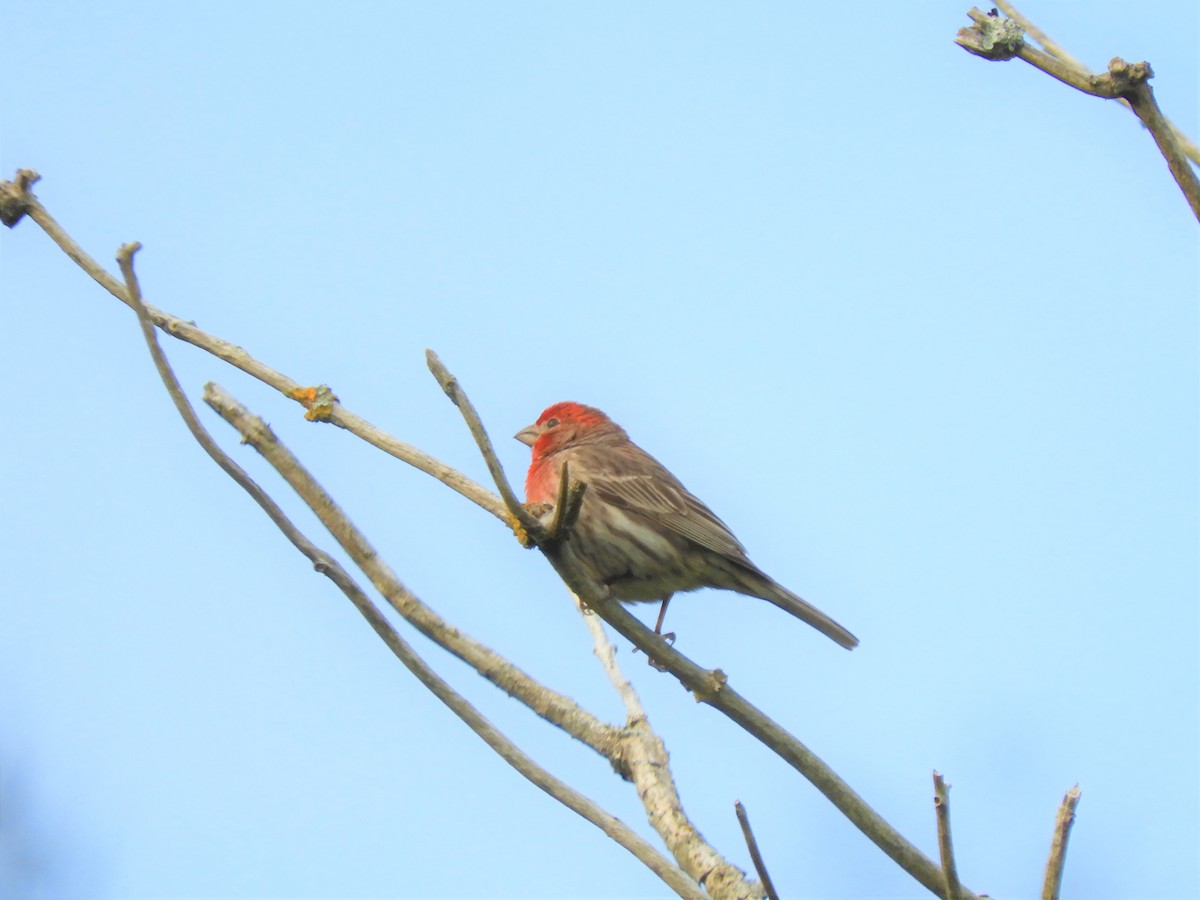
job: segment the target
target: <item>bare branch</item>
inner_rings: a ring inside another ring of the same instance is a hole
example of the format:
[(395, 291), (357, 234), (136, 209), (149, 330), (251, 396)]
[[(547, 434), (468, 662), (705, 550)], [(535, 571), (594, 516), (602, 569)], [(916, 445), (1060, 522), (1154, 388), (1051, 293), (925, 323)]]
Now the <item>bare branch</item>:
[[(573, 700), (541, 684), (486, 646), (465, 635), (451, 626), (396, 583), (399, 591), (407, 595), (407, 600), (398, 611), (427, 636), (477, 670), (480, 674), (551, 722), (609, 759), (619, 735), (615, 729), (579, 707)], [(202, 426), (174, 377), (157, 340), (132, 265), (132, 256), (140, 247), (139, 243), (121, 247), (118, 260), (126, 282), (126, 287), (157, 368), (172, 399), (192, 434), (214, 461), (255, 499), (281, 528), (283, 519), (272, 512), (275, 505), (244, 471), (225, 454)]]
[[(1007, 0), (996, 0), (996, 4), (1003, 13), (1017, 23), (1027, 36), (1037, 42), (1050, 55), (1056, 57), (1086, 75), (1091, 75), (1090, 70), (1080, 61), (1070, 54), (1020, 12)], [(1169, 121), (1168, 126), (1185, 155), (1194, 163), (1200, 164), (1200, 147)], [(1132, 105), (1126, 100), (1119, 97), (1118, 102), (1132, 112)]]
[[(652, 746), (658, 739), (646, 724), (635, 731), (619, 729), (601, 722), (569, 699), (541, 685), (501, 657), (445, 623), (416, 601), (417, 627), (521, 702), (609, 759), (618, 775), (642, 785), (664, 774), (673, 794), (665, 750), (659, 745), (659, 755), (628, 751), (630, 744)], [(206, 432), (179, 387), (157, 342), (152, 313), (145, 304), (132, 266), (132, 256), (141, 245), (124, 246), (118, 258), (126, 278), (124, 289), (116, 295), (135, 309), (162, 378), (193, 435), (226, 472), (253, 496), (286, 536), (313, 561), (316, 568), (337, 581), (338, 563), (308, 543), (267, 495), (240, 467), (225, 455)], [(706, 885), (723, 897), (757, 897), (756, 885), (745, 880), (744, 873), (727, 863), (691, 828), (698, 849), (676, 852), (681, 860), (688, 860), (693, 878), (707, 877)], [(340, 414), (354, 419), (337, 405), (337, 397), (325, 386), (314, 388), (298, 388), (289, 395), (309, 409), (306, 419), (329, 420)], [(36, 181), (36, 173), (22, 172), (18, 184), (0, 183), (0, 213), (25, 210), (28, 185)], [(585, 485), (564, 486), (565, 498), (555, 516), (561, 530), (569, 529), (581, 501)], [(403, 445), (359, 419), (355, 431), (372, 443), (388, 451), (387, 441)], [(387, 621), (360, 606), (360, 611), (396, 652), (390, 637), (379, 626)], [(507, 521), (506, 513), (498, 498), (474, 486), (491, 500), (497, 515)], [(67, 242), (71, 239), (63, 233), (58, 236)], [(103, 274), (103, 269), (93, 263), (95, 270)]]
[(502, 521), (509, 522), (500, 498), (463, 474), (421, 450), (388, 434), (336, 402), (329, 415), (327, 421), (351, 433), (397, 459), (433, 477)]
[(155, 330), (146, 313), (133, 265), (133, 256), (142, 245), (135, 243), (122, 246), (117, 256), (128, 292), (156, 367), (170, 396), (191, 432), (205, 450), (258, 503), (294, 546), (343, 591), (393, 653), (417, 678), (520, 774), (585, 818), (630, 851), (681, 896), (699, 898), (705, 896), (693, 880), (657, 852), (626, 825), (553, 776), (522, 752), (457, 692), (432, 671), (407, 642), (403, 640), (361, 588), (336, 560), (313, 545), (251, 477), (221, 450), (199, 420), (183, 392), (157, 340)]
[[(1109, 62), (1109, 72), (1115, 79), (1128, 79), (1129, 86), (1121, 96), (1132, 106), (1134, 112), (1150, 132), (1165, 159), (1172, 174), (1188, 201), (1196, 218), (1200, 221), (1200, 181), (1177, 138), (1175, 130), (1163, 115), (1158, 105), (1153, 92), (1146, 80), (1153, 76), (1147, 63), (1127, 64), (1118, 57)], [(1141, 66), (1145, 66), (1144, 77), (1137, 77), (1142, 74)]]
[[(939, 893), (946, 887), (940, 869), (885, 822), (832, 771), (804, 745), (733, 691), (721, 670), (704, 670), (653, 634), (611, 598), (606, 589), (569, 568), (551, 540), (540, 547), (563, 579), (581, 598), (633, 644), (659, 660), (701, 701), (713, 706), (761, 740), (808, 779), (890, 857), (932, 891)], [(338, 539), (398, 611), (427, 635), (477, 667), (484, 675), (555, 724), (577, 735), (578, 717), (589, 720), (582, 730), (591, 735), (590, 745), (613, 760), (616, 767), (621, 754), (613, 752), (612, 728), (590, 717), (567, 699), (542, 687), (489, 649), (463, 637), (405, 590), (388, 567), (376, 557), (372, 548), (345, 520), (331, 499), (316, 486), (318, 493), (306, 499)], [(185, 323), (175, 326), (176, 319), (145, 305), (132, 273), (131, 258), (137, 247), (132, 245), (122, 250), (126, 284), (109, 290), (137, 311), (144, 330), (154, 339), (151, 323), (173, 334), (189, 325), (198, 336), (193, 342), (248, 372), (248, 356), (238, 362), (227, 358), (230, 352), (244, 352)], [(509, 487), (477, 415), (456, 382), (448, 393), (467, 417), (474, 415), (477, 427), (472, 429), (486, 457), (491, 454), (489, 466), (505, 498), (503, 507), (499, 498), (480, 488), (473, 500), (506, 521), (520, 520), (518, 509), (527, 514)], [(303, 388), (286, 378), (280, 389), (309, 406), (313, 418), (333, 421), (344, 412), (329, 389)], [(0, 215), (9, 216), (16, 207), (36, 220), (44, 211), (27, 189), (36, 179), (35, 173), (24, 172), (15, 186), (4, 185), (0, 193)], [(568, 472), (563, 475), (565, 497), (560, 494), (555, 517), (560, 528), (570, 528), (570, 506), (580, 502), (584, 485), (570, 485)], [(326, 573), (338, 570), (336, 562), (313, 548), (315, 566)], [(206, 397), (215, 407), (222, 402), (220, 389), (210, 385)], [(278, 447), (266, 425), (254, 420), (263, 430), (260, 439)], [(91, 258), (79, 251), (83, 261), (64, 246), (64, 250), (86, 269)], [(642, 725), (661, 750), (661, 743), (645, 724), (644, 715), (632, 725)], [(97, 266), (99, 282), (115, 281)], [(958, 898), (975, 898), (974, 894), (960, 888)], [(540, 706), (539, 698), (550, 698), (550, 711)], [(503, 665), (503, 671), (488, 668), (493, 660)], [(68, 241), (47, 214), (43, 217)], [(695, 879), (713, 888), (713, 882), (702, 877)], [(375, 618), (390, 629), (376, 608)], [(1060, 841), (1065, 849), (1067, 821)], [(255, 361), (253, 367), (273, 372)], [(519, 688), (505, 682), (514, 677)], [(54, 237), (46, 222), (38, 221)], [(394, 650), (393, 641), (380, 632)], [(467, 652), (483, 657), (468, 658)], [(272, 382), (259, 374), (260, 380)]]
[[(933, 893), (941, 894), (944, 883), (940, 868), (879, 815), (835, 772), (805, 745), (733, 689), (722, 671), (703, 669), (658, 637), (619, 604), (607, 597), (593, 601), (585, 597), (585, 602), (621, 634), (658, 661), (690, 690), (698, 701), (712, 706), (756, 738), (804, 776), (859, 829), (902, 868)], [(572, 573), (559, 561), (551, 559), (558, 572), (574, 591), (587, 584)], [(975, 898), (974, 894), (963, 888), (959, 898)]]
[[(596, 826), (627, 849), (682, 897), (706, 900), (704, 891), (679, 868), (671, 863), (624, 823), (538, 765), (435, 673), (392, 628), (359, 589), (351, 598), (404, 665), (496, 752), (525, 778)], [(335, 503), (266, 425), (220, 388), (210, 383), (205, 390), (205, 400), (223, 418), (237, 429), (245, 441), (255, 448), (298, 493), (375, 583), (376, 573), (391, 571), (376, 556), (366, 541), (341, 514)]]
[[(146, 341), (164, 385), (188, 427), (204, 449), (241, 486), (246, 489), (293, 544), (344, 592), (388, 647), (412, 673), (524, 776), (597, 825), (659, 874), (672, 888), (680, 889), (679, 878), (691, 878), (682, 887), (692, 889), (702, 876), (713, 895), (751, 899), (759, 894), (754, 885), (745, 881), (744, 873), (729, 864), (691, 827), (692, 845), (682, 849), (678, 840), (672, 849), (680, 863), (691, 863), (689, 870), (663, 871), (666, 860), (652, 850), (653, 858), (644, 855), (648, 847), (630, 843), (630, 836), (645, 844), (636, 834), (598, 807), (578, 804), (579, 795), (544, 771), (499, 733), (466, 701), (437, 676), (396, 631), (337, 560), (315, 547), (250, 476), (221, 450), (199, 420), (181, 388), (157, 340), (156, 330), (147, 315), (132, 261), (141, 244), (123, 245), (117, 258)], [(662, 793), (646, 783), (665, 781), (682, 817), (665, 750), (641, 714), (640, 728), (627, 728), (608, 742), (604, 751), (623, 776), (634, 781), (644, 802)], [(646, 747), (656, 749), (658, 753), (643, 753)]]
[[(210, 353), (310, 407), (321, 401), (329, 419), (377, 447), (429, 473), (507, 523), (510, 519), (499, 498), (439, 461), (386, 434), (339, 405), (331, 393), (301, 387), (298, 383), (253, 359), (240, 348), (145, 303), (130, 264), (137, 245), (122, 248), (123, 267), (130, 265), (125, 285), (113, 278), (63, 230), (28, 189), (40, 178), (33, 170), (20, 170), (14, 182), (0, 182), (0, 213), (27, 214), (59, 245), (61, 249), (106, 290), (136, 311), (145, 333), (147, 322)], [(610, 759), (619, 733), (583, 709), (570, 698), (544, 686), (486, 646), (457, 630), (401, 587), (389, 600), (421, 632), (473, 667), (487, 679), (546, 719)], [(174, 403), (198, 442), (227, 473), (254, 495), (253, 480), (224, 454), (199, 423), (181, 390), (171, 377), (168, 387)], [(170, 371), (155, 339), (150, 345), (161, 376)], [(256, 496), (262, 506), (266, 495)]]
[(1064, 868), (1068, 837), (1075, 818), (1075, 810), (1081, 795), (1080, 786), (1074, 785), (1065, 795), (1057, 814), (1053, 839), (1049, 858), (1046, 869), (1042, 893), (1042, 900), (1058, 900)]
[[(124, 277), (127, 292), (137, 313), (144, 337), (158, 372), (172, 400), (192, 435), (215, 463), (252, 497), (293, 545), (311, 561), (317, 571), (329, 577), (350, 597), (369, 620), (374, 607), (353, 581), (333, 558), (317, 548), (296, 528), (279, 507), (252, 477), (223, 451), (203, 426), (179, 384), (158, 342), (154, 326), (147, 313), (133, 266), (132, 257), (142, 246), (133, 242), (120, 248), (117, 259)], [(375, 617), (382, 618), (375, 609)]]
[[(496, 652), (453, 627), (397, 584), (399, 590), (389, 598), (398, 611), (425, 635), (474, 668), (487, 679), (544, 718), (611, 760), (619, 731), (578, 706), (572, 699), (541, 684)], [(295, 382), (253, 360), (239, 348), (144, 303), (131, 263), (136, 244), (122, 248), (122, 255), (130, 268), (125, 286), (117, 282), (61, 228), (27, 189), (40, 177), (32, 170), (22, 170), (14, 183), (0, 182), (0, 205), (13, 204), (29, 214), (61, 248), (111, 294), (136, 310), (144, 332), (148, 322), (207, 351), (296, 399), (310, 403), (320, 392), (312, 391), (312, 398)], [(334, 409), (330, 419), (383, 450), (433, 475), (506, 522), (509, 518), (498, 497), (428, 455), (381, 432), (331, 399)], [(173, 401), (194, 436), (209, 455), (271, 514), (267, 498), (242, 469), (233, 463), (207, 435), (172, 376), (167, 386)], [(150, 344), (160, 375), (170, 371), (155, 338)]]
[[(387, 434), (363, 418), (343, 407), (330, 392), (320, 415), (309, 415), (315, 421), (326, 421), (352, 433), (388, 454), (430, 475), (506, 523), (510, 520), (500, 498), (461, 473), (417, 448)], [(309, 399), (316, 391), (260, 362), (240, 347), (204, 331), (192, 323), (144, 303), (148, 318), (164, 332), (211, 354), (307, 407), (313, 405)], [(29, 189), (40, 177), (33, 170), (20, 170), (13, 182), (0, 182), (0, 215), (28, 216), (78, 265), (101, 286), (120, 301), (133, 306), (122, 285), (76, 243), (61, 227)]]
[(741, 828), (755, 869), (761, 880), (768, 900), (779, 900), (779, 896), (769, 876), (754, 836), (743, 804), (738, 800), (735, 804), (735, 812)]
[(996, 62), (1017, 57), (1075, 89), (1096, 97), (1125, 101), (1150, 132), (1196, 218), (1200, 221), (1200, 182), (1179, 139), (1177, 131), (1161, 113), (1148, 82), (1154, 74), (1147, 62), (1128, 63), (1118, 57), (1113, 58), (1106, 73), (1092, 74), (1054, 45), (1059, 54), (1047, 53), (1026, 43), (1023, 30), (1015, 19), (1003, 17), (972, 8), (968, 13), (974, 24), (959, 31), (955, 42), (973, 54)]
[(635, 690), (617, 664), (614, 647), (608, 638), (598, 617), (587, 610), (578, 597), (573, 597), (593, 640), (593, 650), (626, 709), (626, 726), (622, 733), (615, 765), (628, 772), (647, 813), (648, 820), (682, 868), (705, 887), (713, 897), (732, 897), (758, 900), (762, 895), (762, 886), (748, 880), (744, 872), (728, 862), (704, 838), (685, 813), (671, 773), (669, 756), (663, 743), (651, 726)]
[(961, 890), (954, 857), (950, 824), (949, 797), (949, 786), (938, 771), (933, 771), (933, 779), (935, 791), (934, 799), (939, 849), (944, 877), (944, 897), (948, 900), (956, 900)]

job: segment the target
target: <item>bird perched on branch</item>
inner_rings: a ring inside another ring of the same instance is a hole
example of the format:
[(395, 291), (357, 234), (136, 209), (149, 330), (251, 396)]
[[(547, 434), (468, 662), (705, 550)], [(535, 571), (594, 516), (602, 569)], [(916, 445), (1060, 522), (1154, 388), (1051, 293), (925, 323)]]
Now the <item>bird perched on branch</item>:
[(574, 402), (560, 402), (545, 409), (535, 423), (514, 435), (533, 450), (525, 484), (527, 504), (546, 507), (557, 502), (563, 463), (569, 463), (569, 479), (587, 484), (578, 518), (570, 530), (563, 552), (621, 602), (662, 601), (655, 633), (660, 633), (668, 602), (673, 594), (710, 586), (768, 600), (850, 650), (859, 643), (856, 637), (828, 616), (774, 581), (750, 561), (744, 548), (727, 527), (664, 466), (630, 440), (624, 430), (600, 410)]

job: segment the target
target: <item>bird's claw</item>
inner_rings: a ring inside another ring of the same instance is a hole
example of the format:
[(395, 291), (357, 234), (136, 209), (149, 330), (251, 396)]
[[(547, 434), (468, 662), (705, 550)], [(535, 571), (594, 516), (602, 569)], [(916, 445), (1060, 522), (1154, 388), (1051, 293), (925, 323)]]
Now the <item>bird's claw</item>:
[[(647, 661), (650, 666), (658, 671), (666, 671), (667, 667), (662, 663), (647, 653), (648, 658)], [(669, 633), (657, 635), (665, 642), (667, 646), (673, 646), (676, 640), (676, 632), (669, 632)], [(633, 647), (633, 654), (641, 652), (639, 647)]]

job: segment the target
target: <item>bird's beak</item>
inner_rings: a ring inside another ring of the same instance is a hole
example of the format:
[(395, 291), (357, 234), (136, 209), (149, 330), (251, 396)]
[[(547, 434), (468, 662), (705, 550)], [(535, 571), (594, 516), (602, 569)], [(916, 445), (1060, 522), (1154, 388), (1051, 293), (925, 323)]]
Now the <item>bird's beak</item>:
[(541, 431), (535, 424), (526, 427), (514, 435), (515, 439), (531, 447), (540, 435)]

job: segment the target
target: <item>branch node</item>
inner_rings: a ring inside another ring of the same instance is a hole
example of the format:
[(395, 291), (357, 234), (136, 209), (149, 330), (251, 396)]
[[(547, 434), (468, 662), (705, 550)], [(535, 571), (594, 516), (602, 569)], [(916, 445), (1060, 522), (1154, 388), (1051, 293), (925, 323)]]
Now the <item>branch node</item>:
[(1113, 57), (1108, 66), (1108, 71), (1117, 83), (1118, 94), (1141, 85), (1153, 77), (1153, 71), (1149, 63), (1145, 61), (1133, 63), (1128, 63), (1120, 57)]
[(710, 703), (722, 692), (728, 681), (728, 677), (720, 668), (707, 671), (702, 679), (692, 690), (696, 703)]
[(985, 13), (977, 8), (972, 8), (968, 13), (974, 24), (958, 31), (955, 42), (972, 54), (993, 61), (1006, 61), (1018, 55), (1025, 42), (1025, 34), (1020, 25), (1010, 18), (1000, 16), (994, 8), (990, 13)]
[[(142, 243), (135, 241), (122, 245), (118, 250), (116, 258), (123, 271), (126, 266), (132, 263), (133, 256), (142, 249)], [(131, 297), (131, 302), (135, 299)]]
[(286, 392), (286, 396), (299, 402), (307, 411), (304, 416), (307, 421), (329, 421), (334, 411), (334, 406), (338, 402), (338, 398), (328, 385), (323, 384), (313, 387), (304, 387)]
[(40, 179), (40, 175), (32, 169), (19, 169), (16, 173), (13, 181), (0, 182), (0, 223), (10, 228), (14, 227), (25, 215), (33, 198), (29, 188)]

